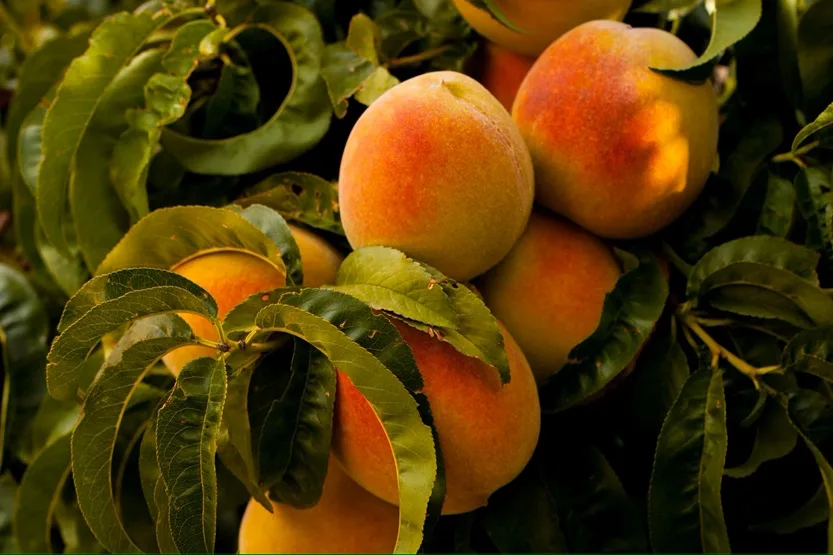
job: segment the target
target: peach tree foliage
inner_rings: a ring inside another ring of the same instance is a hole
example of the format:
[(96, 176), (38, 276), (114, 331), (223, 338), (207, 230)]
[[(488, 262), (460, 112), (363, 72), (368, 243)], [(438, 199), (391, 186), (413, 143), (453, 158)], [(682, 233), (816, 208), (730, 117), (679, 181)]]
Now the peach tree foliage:
[[(455, 349), (490, 364), (504, 382), (511, 380), (496, 321), (473, 292), (392, 248), (364, 248), (349, 254), (333, 287), (302, 288), (301, 255), (286, 222), (311, 226), (346, 251), (334, 185), (342, 146), (361, 109), (401, 80), (436, 68), (471, 72), (479, 41), (447, 0), (317, 0), (81, 2), (11, 0), (0, 5), (0, 110), (2, 114), (0, 316), (3, 382), (0, 406), (0, 544), (5, 551), (235, 552), (240, 510), (250, 497), (308, 508), (321, 496), (332, 430), (335, 367), (346, 374), (377, 410), (399, 465), (411, 478), (401, 482), (398, 551), (478, 552), (831, 550), (833, 371), (833, 54), (832, 0), (637, 0), (625, 21), (673, 30), (701, 56), (689, 68), (653, 68), (674, 78), (696, 81), (715, 75), (721, 102), (720, 161), (699, 200), (679, 221), (653, 238), (616, 245), (624, 272), (607, 299), (598, 329), (572, 351), (570, 363), (540, 388), (544, 425), (537, 452), (523, 473), (474, 514), (439, 517), (445, 488), (441, 457), (414, 356), (384, 314), (444, 337)], [(248, 298), (222, 319), (210, 294), (168, 268), (199, 251), (218, 248), (252, 251), (283, 271), (288, 286)], [(176, 313), (202, 314), (218, 329), (217, 356), (195, 359), (174, 379), (159, 362), (164, 354), (182, 345), (205, 344)], [(473, 2), (512, 27), (493, 0)], [(671, 262), (667, 280), (655, 253)]]

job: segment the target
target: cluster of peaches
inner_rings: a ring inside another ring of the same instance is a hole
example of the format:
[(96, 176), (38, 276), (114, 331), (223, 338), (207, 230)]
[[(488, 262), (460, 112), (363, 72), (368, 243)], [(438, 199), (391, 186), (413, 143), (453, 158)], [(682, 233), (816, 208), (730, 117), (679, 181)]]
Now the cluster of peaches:
[[(371, 105), (355, 125), (344, 150), (339, 179), (339, 206), (346, 236), (354, 248), (376, 245), (393, 247), (459, 281), (473, 284), (502, 326), (512, 381), (501, 387), (496, 371), (477, 360), (463, 356), (446, 342), (394, 321), (414, 354), (432, 410), (444, 461), (447, 486), (443, 514), (464, 513), (485, 505), (492, 492), (514, 479), (529, 461), (539, 437), (540, 415), (537, 386), (567, 363), (570, 350), (597, 328), (605, 297), (622, 273), (618, 260), (604, 240), (641, 238), (675, 221), (699, 195), (715, 163), (718, 129), (717, 101), (711, 83), (693, 84), (673, 79), (650, 68), (686, 66), (697, 58), (688, 46), (672, 34), (656, 29), (634, 29), (620, 22), (631, 0), (505, 0), (497, 4), (524, 33), (514, 32), (465, 0), (454, 0), (464, 17), (488, 40), (480, 81), (452, 71), (423, 74), (396, 86)], [(250, 502), (241, 528), (240, 552), (391, 552), (398, 530), (396, 467), (388, 440), (373, 410), (345, 375), (338, 373), (332, 456), (321, 502), (306, 511), (276, 504), (272, 513)], [(219, 302), (221, 315), (253, 292), (283, 285), (283, 277), (260, 261), (240, 254), (214, 254), (211, 264), (223, 271), (208, 272), (199, 258), (176, 269), (211, 292)], [(304, 263), (305, 285), (316, 286), (333, 281), (342, 256), (320, 238), (294, 227)], [(167, 364), (176, 369), (196, 355), (194, 347), (167, 355)], [(188, 316), (196, 332), (211, 336), (212, 328)]]

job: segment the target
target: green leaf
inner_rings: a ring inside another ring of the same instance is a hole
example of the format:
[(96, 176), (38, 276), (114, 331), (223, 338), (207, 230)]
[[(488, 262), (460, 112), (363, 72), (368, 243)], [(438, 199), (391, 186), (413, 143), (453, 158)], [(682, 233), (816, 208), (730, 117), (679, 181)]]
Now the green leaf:
[(251, 67), (235, 62), (231, 64), (226, 63), (223, 67), (216, 91), (207, 102), (205, 109), (205, 121), (200, 136), (205, 139), (222, 139), (234, 136), (242, 129), (249, 131), (256, 129), (261, 124), (257, 109), (261, 100), (259, 86)]
[(779, 534), (791, 534), (797, 531), (820, 524), (828, 520), (830, 511), (826, 490), (824, 483), (805, 504), (781, 518), (776, 520), (751, 526), (750, 530), (756, 532), (773, 532)]
[(458, 316), (449, 298), (437, 281), (420, 263), (409, 258), (403, 253), (394, 249), (385, 247), (365, 247), (351, 253), (340, 266), (336, 282), (337, 289), (360, 299), (375, 309), (388, 311), (407, 319), (434, 327), (454, 329), (458, 329)]
[(104, 549), (91, 532), (80, 510), (75, 503), (59, 502), (55, 508), (54, 516), (64, 547), (64, 554), (77, 553), (105, 553)]
[(90, 350), (97, 344), (102, 336), (140, 318), (156, 314), (176, 312), (190, 312), (201, 315), (217, 323), (217, 304), (209, 294), (189, 280), (172, 272), (148, 268), (118, 271), (95, 278), (82, 288), (77, 299), (70, 299), (60, 325), (61, 333), (56, 337), (48, 354), (47, 383), (50, 394), (59, 399), (67, 398), (75, 394), (81, 377), (79, 371)]
[(818, 168), (803, 168), (795, 178), (796, 191), (799, 209), (807, 226), (807, 232), (806, 243), (808, 247), (822, 251), (828, 263), (833, 263), (833, 185), (830, 173)]
[(320, 73), (321, 59), (324, 48), (321, 26), (314, 15), (305, 8), (289, 2), (276, 0), (267, 4), (261, 4), (248, 20), (248, 24), (239, 29), (234, 36), (239, 39), (246, 30), (253, 28), (269, 32), (283, 44), (290, 56), (293, 66), (293, 75), (288, 95), (275, 113), (264, 125), (251, 132), (220, 140), (201, 139), (180, 134), (169, 128), (163, 129), (161, 145), (188, 170), (196, 173), (216, 175), (237, 175), (259, 171), (291, 160), (315, 146), (329, 129), (331, 111), (327, 98), (326, 87)]
[(49, 325), (45, 309), (38, 295), (23, 275), (8, 266), (0, 264), (0, 347), (2, 351), (3, 382), (0, 406), (0, 466), (6, 450), (17, 445), (25, 435), (41, 401), (44, 389), (43, 371)]
[(757, 233), (763, 235), (770, 235), (778, 237), (787, 237), (792, 226), (796, 209), (796, 190), (792, 182), (770, 172), (768, 181), (766, 195), (757, 227)]
[(239, 212), (241, 216), (271, 239), (277, 247), (286, 268), (287, 285), (291, 286), (295, 285), (300, 286), (303, 282), (303, 275), (301, 253), (289, 226), (282, 216), (276, 211), (265, 206), (254, 204), (240, 211), (236, 205), (232, 205), (228, 208)]
[[(325, 299), (330, 317), (338, 321), (343, 317), (334, 310), (359, 302), (348, 296), (334, 292), (309, 289), (297, 294), (285, 294), (280, 303), (264, 308), (257, 316), (257, 326), (263, 330), (288, 333), (306, 341), (325, 355), (334, 366), (346, 374), (356, 388), (365, 396), (382, 424), (390, 442), (399, 473), (400, 528), (395, 553), (415, 552), (422, 541), (422, 530), (427, 506), (436, 474), (436, 460), (431, 430), (421, 420), (416, 403), (402, 383), (390, 365), (397, 360), (373, 355), (350, 338), (359, 333), (379, 346), (381, 333), (372, 338), (365, 328), (336, 325), (315, 314), (314, 305)], [(360, 320), (379, 318), (368, 311)], [(344, 313), (353, 317), (352, 311)]]
[(616, 377), (635, 357), (662, 314), (668, 294), (668, 284), (657, 261), (648, 252), (640, 252), (638, 257), (625, 251), (617, 250), (618, 255), (624, 260), (626, 270), (618, 280), (613, 290), (606, 295), (603, 310), (598, 327), (591, 335), (574, 348), (570, 354), (570, 362), (545, 382), (540, 391), (542, 410), (546, 412), (560, 412), (592, 398)]
[(151, 158), (158, 143), (162, 127), (174, 122), (184, 115), (191, 97), (191, 90), (187, 81), (199, 62), (205, 57), (200, 48), (201, 42), (217, 28), (212, 21), (203, 19), (189, 22), (181, 26), (172, 37), (171, 44), (162, 61), (165, 72), (156, 74), (144, 85), (145, 109), (128, 111), (127, 116), (130, 126), (119, 138), (115, 146), (109, 168), (110, 176), (131, 216), (134, 223), (149, 212), (146, 184), (146, 176)]
[(323, 355), (300, 340), (296, 340), (290, 381), (281, 399), (273, 401), (261, 425), (252, 432), (258, 432), (259, 477), (264, 486), (269, 488), (271, 499), (300, 508), (310, 508), (319, 501), (327, 469), (333, 421), (333, 410), (336, 387), (336, 372), (332, 365)]
[(198, 206), (179, 206), (154, 211), (143, 218), (129, 231), (107, 256), (96, 271), (98, 275), (121, 269), (134, 267), (171, 268), (177, 264), (205, 250), (236, 250), (249, 252), (266, 260), (284, 273), (285, 268), (278, 245), (265, 233), (256, 227), (236, 210)]
[(15, 153), (20, 176), (32, 195), (36, 195), (38, 174), (42, 158), (42, 128), (48, 105), (54, 100), (54, 91), (50, 91), (49, 95), (43, 99), (43, 104), (36, 105), (23, 120), (20, 125), (19, 135), (16, 142), (17, 148)]
[(653, 13), (657, 14), (664, 13), (669, 13), (669, 18), (678, 13), (686, 13), (692, 10), (703, 2), (703, 0), (648, 0), (647, 2), (634, 8), (634, 12)]
[(16, 93), (11, 101), (5, 121), (5, 128), (8, 136), (7, 149), (8, 161), (13, 161), (17, 155), (17, 137), (24, 120), (35, 108), (61, 78), (72, 60), (82, 54), (88, 46), (89, 32), (83, 30), (69, 34), (55, 37), (36, 50), (28, 55), (19, 69)]
[(833, 324), (833, 300), (814, 284), (787, 270), (756, 262), (741, 262), (732, 264), (709, 275), (699, 286), (697, 305), (709, 305), (717, 309), (737, 314), (759, 318), (780, 320), (800, 328), (807, 329), (824, 325)]
[(830, 425), (829, 418), (819, 418), (816, 412), (819, 406), (823, 407), (829, 415), (829, 405), (826, 401), (820, 404), (815, 398), (822, 396), (812, 391), (800, 390), (787, 402), (788, 417), (811, 452), (818, 466), (820, 471), (827, 500), (828, 508), (827, 546), (829, 553), (833, 547), (833, 495), (833, 469), (818, 446), (830, 436)]
[(70, 255), (65, 255), (46, 240), (41, 226), (35, 221), (35, 243), (40, 258), (43, 262), (50, 276), (66, 295), (72, 295), (77, 292), (89, 276), (80, 253), (75, 245), (70, 245)]
[(35, 553), (52, 553), (52, 548), (50, 535), (55, 508), (60, 498), (61, 492), (70, 472), (70, 435), (65, 435), (53, 442), (39, 453), (27, 470), (18, 490), (14, 511), (14, 531), (18, 547), (22, 552)]
[(802, 331), (793, 337), (784, 349), (781, 365), (786, 369), (812, 374), (828, 381), (833, 381), (833, 325)]
[[(185, 365), (177, 378), (177, 384), (166, 402), (158, 411), (156, 433), (157, 457), (169, 504), (168, 519), (174, 544), (181, 553), (212, 553), (214, 549), (217, 513), (217, 483), (215, 461), (218, 435), (226, 392), (225, 365), (223, 361), (201, 356)], [(160, 516), (164, 517), (160, 506)]]
[(798, 64), (804, 96), (811, 114), (815, 114), (822, 110), (830, 101), (830, 95), (833, 90), (833, 80), (831, 80), (831, 68), (833, 68), (833, 41), (831, 37), (829, 23), (833, 14), (833, 0), (817, 0), (809, 5), (799, 21), (797, 37)]
[(656, 552), (730, 552), (729, 540), (724, 520), (720, 490), (727, 448), (726, 407), (724, 394), (722, 372), (719, 368), (702, 368), (689, 377), (664, 422), (657, 446), (649, 494), (649, 514), (651, 542)]
[(815, 285), (819, 284), (816, 269), (820, 256), (813, 250), (778, 237), (764, 236), (753, 236), (730, 241), (708, 252), (694, 267), (689, 276), (687, 287), (687, 295), (691, 300), (703, 295), (715, 274), (736, 264), (751, 263), (771, 266), (775, 268), (786, 270)]
[(174, 540), (169, 517), (170, 511), (170, 500), (166, 492), (163, 480), (161, 474), (154, 489), (154, 503), (157, 508), (158, 514), (156, 524), (157, 544), (161, 553), (178, 553), (179, 549)]
[(45, 117), (43, 132), (43, 161), (39, 170), (37, 203), (39, 218), (49, 241), (62, 253), (69, 253), (69, 245), (63, 233), (63, 224), (66, 214), (67, 188), (69, 182), (70, 172), (83, 136), (87, 129), (99, 103), (119, 71), (129, 63), (152, 33), (170, 21), (170, 14), (163, 13), (156, 15), (145, 12), (137, 15), (123, 13), (112, 16), (104, 21), (93, 34), (86, 52), (72, 62)]
[(526, 33), (529, 32), (513, 23), (503, 12), (497, 4), (495, 0), (468, 0), (472, 5), (486, 11), (497, 21), (509, 29), (518, 33)]
[(798, 435), (795, 429), (790, 423), (785, 410), (782, 406), (776, 403), (768, 403), (757, 424), (755, 440), (752, 450), (745, 462), (738, 466), (724, 470), (725, 475), (735, 478), (743, 478), (753, 475), (764, 462), (780, 459), (789, 454), (795, 447)]
[(367, 107), (386, 91), (399, 83), (398, 79), (390, 74), (388, 70), (380, 64), (379, 52), (381, 40), (380, 30), (374, 21), (362, 12), (351, 18), (347, 37), (345, 41), (328, 45), (324, 52), (321, 72), (326, 84), (330, 99), (337, 117), (342, 118), (346, 115), (349, 99), (354, 97)]
[(792, 144), (792, 151), (795, 152), (805, 141), (829, 127), (833, 124), (833, 104), (831, 104), (812, 122), (803, 127), (795, 137)]
[(156, 453), (156, 425), (158, 410), (167, 399), (163, 399), (158, 404), (152, 416), (148, 421), (140, 446), (138, 466), (142, 491), (151, 517), (154, 522), (159, 522), (159, 510), (155, 502), (155, 491), (157, 483), (161, 483), (161, 474)]
[[(722, 52), (748, 35), (757, 25), (762, 13), (762, 0), (715, 0), (711, 3), (706, 4), (710, 6), (711, 18), (711, 39), (706, 49), (695, 61), (688, 65), (680, 68), (653, 68), (661, 73), (686, 80), (702, 80), (711, 74), (708, 64), (714, 61)], [(704, 75), (703, 69), (709, 69), (708, 73)]]
[[(0, 553), (15, 553), (20, 552), (14, 536), (12, 511), (6, 510), (0, 513)], [(18, 484), (10, 473), (7, 472), (0, 477), (0, 505), (6, 508), (13, 508), (18, 488)]]
[(189, 325), (176, 315), (163, 315), (146, 318), (137, 322), (129, 329), (116, 346), (104, 365), (98, 378), (89, 389), (83, 405), (82, 415), (72, 436), (73, 474), (79, 505), (97, 539), (111, 552), (136, 552), (140, 550), (127, 533), (116, 502), (117, 491), (112, 490), (112, 460), (115, 455), (117, 437), (132, 395), (150, 368), (166, 353), (178, 347), (194, 342), (194, 335)]
[(235, 202), (243, 207), (255, 204), (262, 204), (278, 211), (287, 219), (300, 222), (322, 230), (329, 231), (343, 236), (344, 232), (339, 218), (337, 185), (314, 175), (295, 172), (286, 172), (272, 175), (256, 185), (248, 195)]

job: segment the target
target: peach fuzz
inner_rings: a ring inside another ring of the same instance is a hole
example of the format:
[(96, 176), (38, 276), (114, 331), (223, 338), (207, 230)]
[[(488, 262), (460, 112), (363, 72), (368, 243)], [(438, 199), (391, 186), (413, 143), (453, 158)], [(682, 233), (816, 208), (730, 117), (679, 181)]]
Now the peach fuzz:
[(250, 500), (241, 523), (239, 535), (239, 553), (391, 553), (395, 546), (398, 530), (398, 508), (379, 499), (364, 490), (349, 478), (331, 457), (321, 500), (313, 508), (297, 509), (285, 504), (273, 503), (273, 514), (269, 512), (256, 501)]
[(381, 245), (396, 248), (459, 281), (464, 281), (484, 272), (500, 261), (523, 231), (531, 209), (534, 192), (532, 165), (527, 149), (509, 114), (485, 88), (470, 77), (454, 72), (432, 72), (410, 79), (389, 90), (371, 105), (356, 123), (347, 141), (340, 166), (339, 199), (342, 222), (352, 248)]
[(455, 5), (463, 16), (479, 34), (504, 47), (526, 56), (536, 56), (546, 49), (556, 39), (573, 28), (588, 21), (601, 19), (622, 20), (630, 6), (631, 0), (494, 0), (495, 4), (509, 20), (514, 25), (525, 31), (521, 33), (508, 28), (486, 11), (473, 6), (470, 0), (454, 0)]
[(540, 56), (520, 87), (513, 109), (514, 117), (530, 149), (535, 164), (538, 201), (599, 236), (610, 238), (635, 238), (652, 234), (677, 219), (699, 195), (715, 162), (718, 131), (718, 112), (715, 94), (710, 83), (691, 84), (654, 72), (650, 67), (680, 67), (695, 60), (694, 52), (676, 36), (658, 29), (635, 29), (618, 22), (596, 21), (579, 26), (554, 43)]
[(536, 59), (518, 54), (489, 41), (483, 44), (480, 57), (481, 63), (478, 73), (478, 79), (485, 87), (506, 109), (510, 112), (518, 90), (527, 73), (534, 63)]
[[(502, 386), (497, 371), (478, 360), (462, 355), (449, 344), (399, 322), (393, 321), (412, 350), (424, 381), (423, 392), (429, 400), (444, 460), (447, 485), (443, 514), (455, 514), (470, 511), (485, 505), (490, 494), (515, 478), (527, 464), (536, 446), (540, 428), (540, 407), (534, 378), (520, 349), (510, 335), (501, 326), (510, 366), (511, 382)], [(398, 502), (396, 467), (389, 442), (374, 411), (345, 374), (338, 372), (338, 386), (335, 406), (334, 453), (351, 477), (373, 494), (391, 503)]]
[(597, 238), (564, 219), (536, 209), (525, 232), (508, 256), (477, 283), (487, 305), (515, 338), (525, 355), (539, 383), (556, 372), (567, 362), (570, 351), (597, 328), (602, 312), (605, 295), (612, 290), (621, 273), (620, 267), (611, 250)]

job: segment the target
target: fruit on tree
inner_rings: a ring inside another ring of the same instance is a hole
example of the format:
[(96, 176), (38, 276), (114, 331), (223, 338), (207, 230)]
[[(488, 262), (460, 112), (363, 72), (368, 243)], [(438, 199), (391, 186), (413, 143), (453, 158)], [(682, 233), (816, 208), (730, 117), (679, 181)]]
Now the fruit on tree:
[(347, 476), (336, 461), (331, 458), (321, 499), (313, 508), (298, 509), (286, 504), (273, 503), (273, 510), (271, 514), (255, 500), (250, 500), (241, 523), (238, 542), (240, 553), (391, 553), (396, 543), (398, 528), (398, 508), (375, 497), (363, 489)]
[(539, 382), (554, 374), (567, 362), (570, 351), (598, 327), (605, 297), (613, 288), (622, 271), (610, 248), (599, 239), (574, 224), (543, 209), (536, 209), (531, 216), (527, 229), (507, 257), (479, 280), (477, 284), (488, 307), (503, 323), (519, 344)]
[(433, 266), (450, 277), (464, 281), (484, 272), (506, 255), (525, 227), (531, 209), (534, 192), (532, 165), (527, 149), (509, 114), (489, 92), (472, 78), (456, 72), (432, 72), (410, 79), (389, 90), (371, 105), (354, 126), (346, 144), (340, 167), (339, 199), (342, 221), (346, 235), (353, 248), (376, 245), (392, 247)]
[(319, 287), (323, 285), (335, 283), (337, 272), (344, 257), (339, 251), (321, 237), (314, 233), (296, 225), (290, 224), (289, 226), (299, 248), (301, 255), (304, 278), (304, 286), (311, 287)]
[[(506, 330), (501, 326), (511, 373), (511, 382), (502, 386), (497, 371), (479, 360), (462, 355), (449, 344), (400, 322), (393, 321), (412, 350), (424, 381), (423, 391), (429, 401), (444, 460), (447, 486), (443, 514), (454, 514), (470, 511), (485, 505), (490, 494), (516, 477), (528, 462), (536, 446), (540, 428), (540, 408), (535, 381), (521, 350)], [(349, 475), (370, 492), (391, 503), (398, 503), (397, 473), (390, 444), (376, 415), (369, 404), (343, 373), (339, 372), (335, 406), (334, 451)]]
[(463, 16), (477, 32), (496, 43), (526, 56), (537, 56), (556, 39), (573, 28), (587, 21), (604, 19), (621, 20), (629, 8), (631, 0), (494, 0), (494, 4), (508, 19), (514, 25), (524, 31), (523, 33), (512, 30), (499, 21), (487, 11), (474, 6), (470, 0), (454, 0), (455, 5)]
[(697, 59), (693, 51), (676, 36), (654, 28), (636, 29), (614, 21), (595, 21), (581, 25), (560, 38), (540, 56), (522, 84), (513, 107), (513, 115), (529, 147), (535, 166), (538, 201), (597, 235), (610, 238), (636, 238), (656, 232), (679, 217), (699, 195), (715, 162), (718, 128), (718, 113), (715, 93), (710, 83), (692, 84), (653, 71), (650, 67), (680, 67)]
[(489, 41), (485, 41), (482, 48), (481, 57), (481, 64), (478, 79), (507, 110), (511, 111), (513, 103), (520, 85), (534, 62), (534, 58), (522, 55)]

